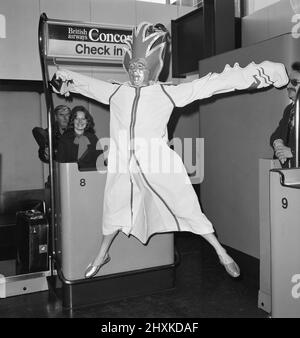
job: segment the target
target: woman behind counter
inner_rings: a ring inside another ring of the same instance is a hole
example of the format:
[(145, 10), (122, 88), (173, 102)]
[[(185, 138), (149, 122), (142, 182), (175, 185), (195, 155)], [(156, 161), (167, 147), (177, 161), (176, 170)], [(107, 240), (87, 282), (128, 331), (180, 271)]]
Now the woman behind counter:
[(98, 139), (95, 134), (93, 118), (87, 109), (83, 106), (76, 106), (72, 109), (68, 127), (64, 134), (60, 139), (58, 146), (57, 157), (57, 161), (62, 163), (77, 162), (80, 169), (86, 169), (95, 170), (96, 168), (97, 157), (104, 151), (100, 150), (96, 150)]

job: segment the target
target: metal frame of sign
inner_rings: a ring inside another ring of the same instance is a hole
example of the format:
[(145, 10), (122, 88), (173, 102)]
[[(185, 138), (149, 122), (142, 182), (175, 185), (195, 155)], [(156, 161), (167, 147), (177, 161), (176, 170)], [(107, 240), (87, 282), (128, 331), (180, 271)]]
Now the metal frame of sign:
[[(101, 66), (117, 66), (122, 65), (122, 57), (119, 56), (111, 58), (107, 56), (99, 55), (93, 56), (71, 55), (65, 55), (64, 52), (60, 53), (55, 53), (49, 49), (49, 25), (63, 26), (64, 27), (73, 26), (75, 30), (71, 41), (78, 41), (88, 34), (88, 29), (94, 29), (94, 35), (93, 39), (97, 39), (97, 34), (101, 34), (100, 29), (106, 32), (110, 32), (115, 31), (119, 33), (132, 31), (132, 27), (126, 26), (90, 23), (73, 21), (48, 19), (47, 15), (44, 13), (40, 16), (38, 33), (39, 45), (39, 50), (44, 92), (47, 110), (47, 121), (49, 140), (49, 165), (50, 187), (50, 200), (51, 218), (50, 222), (52, 251), (49, 256), (50, 261), (51, 275), (55, 275), (60, 273), (59, 268), (59, 263), (58, 250), (56, 240), (58, 238), (56, 224), (56, 216), (55, 204), (56, 198), (55, 193), (56, 177), (55, 173), (56, 167), (53, 158), (54, 151), (53, 146), (53, 134), (52, 127), (54, 124), (54, 107), (50, 82), (48, 66), (59, 63), (70, 63), (79, 65), (87, 61), (91, 64), (101, 64)], [(64, 28), (59, 32), (50, 32), (64, 41)], [(76, 27), (80, 30), (76, 33)], [(98, 42), (92, 41), (92, 45)], [(101, 44), (97, 46), (103, 47)], [(107, 39), (112, 37), (108, 36)]]

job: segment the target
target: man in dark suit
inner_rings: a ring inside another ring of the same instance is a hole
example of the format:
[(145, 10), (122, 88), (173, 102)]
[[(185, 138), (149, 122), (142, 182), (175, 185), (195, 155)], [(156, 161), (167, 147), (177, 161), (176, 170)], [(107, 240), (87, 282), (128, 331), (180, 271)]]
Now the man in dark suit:
[[(55, 122), (52, 129), (53, 154), (54, 159), (56, 159), (57, 150), (59, 141), (62, 136), (67, 128), (71, 112), (71, 109), (65, 105), (59, 105), (55, 107), (54, 112)], [(40, 127), (35, 127), (32, 129), (32, 133), (39, 147), (38, 154), (41, 161), (45, 163), (49, 163), (49, 140), (48, 129), (44, 129)], [(48, 212), (48, 217), (50, 217), (49, 206), (50, 208), (50, 177), (49, 175), (45, 184), (45, 199)]]
[[(69, 120), (71, 112), (70, 108), (64, 105), (58, 105), (54, 110), (55, 119), (55, 123), (53, 127), (53, 140), (54, 158), (55, 158), (57, 150), (59, 140), (64, 133), (68, 125)], [(39, 150), (38, 152), (40, 160), (45, 163), (49, 163), (49, 150), (48, 129), (44, 129), (39, 127), (35, 127), (32, 131), (34, 137), (39, 146)]]
[(278, 126), (272, 135), (271, 134), (270, 143), (274, 150), (274, 157), (279, 159), (281, 163), (283, 168), (294, 167), (295, 165), (295, 152), (296, 148), (295, 135), (295, 107), (296, 95), (298, 90), (300, 86), (300, 62), (296, 62), (292, 64), (292, 71), (290, 74), (290, 81), (287, 87), (288, 95), (292, 102), (285, 108), (282, 119), (280, 121)]

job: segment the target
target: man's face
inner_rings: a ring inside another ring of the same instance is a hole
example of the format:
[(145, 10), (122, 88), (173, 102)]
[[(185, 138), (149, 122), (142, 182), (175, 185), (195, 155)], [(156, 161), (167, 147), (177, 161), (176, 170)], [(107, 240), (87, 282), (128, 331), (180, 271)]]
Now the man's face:
[(69, 121), (70, 113), (67, 111), (59, 111), (56, 115), (56, 121), (58, 124), (59, 128), (63, 129), (67, 128), (68, 123)]
[(131, 84), (138, 87), (144, 85), (148, 85), (149, 83), (149, 71), (146, 64), (145, 60), (141, 59), (137, 59), (130, 62), (129, 67), (129, 71), (128, 71)]
[(287, 87), (288, 93), (289, 98), (293, 101), (297, 100), (296, 99), (296, 95), (298, 90), (300, 86), (300, 73), (296, 71), (292, 71), (290, 75), (290, 82), (289, 82)]

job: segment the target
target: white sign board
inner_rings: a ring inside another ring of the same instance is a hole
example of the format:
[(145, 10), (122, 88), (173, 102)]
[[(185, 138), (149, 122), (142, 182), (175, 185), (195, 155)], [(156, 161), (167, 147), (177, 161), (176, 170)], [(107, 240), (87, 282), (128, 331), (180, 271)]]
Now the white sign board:
[(48, 32), (47, 57), (74, 59), (72, 58), (76, 58), (96, 60), (111, 63), (122, 63), (125, 44), (125, 40), (131, 37), (132, 31), (131, 27), (112, 26), (97, 24), (83, 24), (77, 23), (71, 24), (66, 22), (58, 23), (49, 22), (47, 28)]

